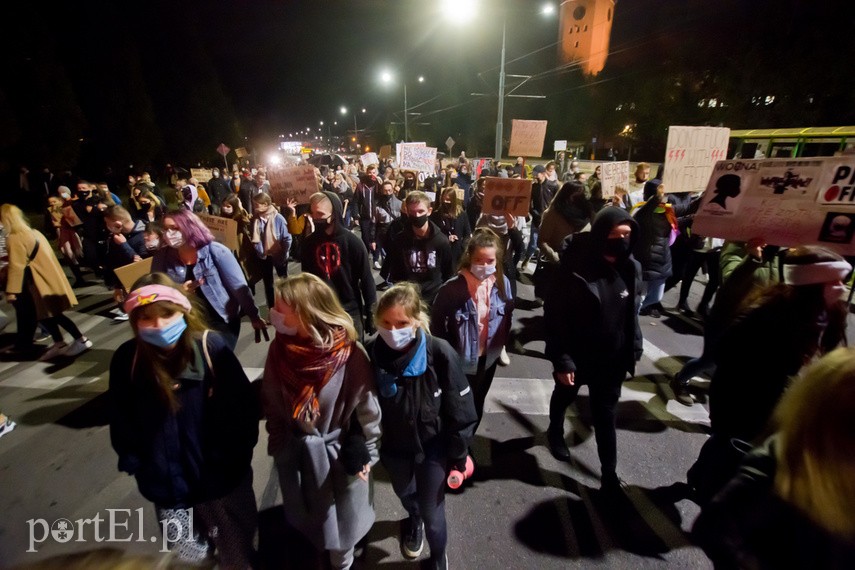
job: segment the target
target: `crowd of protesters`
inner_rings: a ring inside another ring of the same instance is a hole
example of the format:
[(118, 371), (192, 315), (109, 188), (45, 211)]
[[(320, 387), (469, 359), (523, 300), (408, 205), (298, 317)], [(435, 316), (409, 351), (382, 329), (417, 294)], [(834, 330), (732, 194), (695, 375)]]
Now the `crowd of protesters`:
[[(213, 173), (204, 184), (171, 166), (157, 185), (149, 174), (131, 175), (121, 188), (69, 177), (45, 185), (43, 234), (11, 203), (0, 207), (4, 291), (18, 318), (12, 358), (50, 360), (75, 357), (94, 345), (65, 313), (78, 302), (73, 290), (100, 281), (114, 292), (114, 319), (129, 321), (134, 335), (115, 352), (110, 369), (111, 437), (121, 470), (132, 475), (162, 521), (197, 517), (199, 532), (168, 537), (179, 560), (198, 563), (216, 554), (222, 568), (249, 568), (258, 564), (253, 542), (258, 520), (250, 465), (260, 417), (265, 418), (288, 524), (306, 537), (334, 568), (349, 568), (374, 521), (372, 467), (381, 462), (407, 515), (401, 526), (401, 551), (408, 560), (420, 557), (427, 542), (432, 567), (447, 568), (446, 480), (451, 471), (465, 472), (479, 460), (470, 450), (497, 367), (508, 364), (518, 277), (528, 271), (545, 316), (546, 358), (552, 363), (554, 383), (545, 442), (560, 462), (572, 458), (565, 437), (566, 413), (582, 386), (588, 387), (604, 497), (618, 501), (625, 490), (617, 455), (616, 414), (622, 386), (644, 352), (639, 320), (678, 311), (705, 323), (704, 350), (671, 380), (673, 398), (682, 405), (695, 405), (693, 376), (708, 374), (711, 434), (686, 479), (702, 509), (694, 536), (718, 565), (757, 567), (787, 566), (821, 550), (826, 567), (846, 567), (855, 561), (855, 439), (847, 425), (855, 408), (855, 353), (845, 348), (845, 286), (853, 267), (839, 255), (816, 245), (780, 250), (759, 237), (742, 244), (692, 235), (691, 225), (700, 197), (676, 191), (646, 163), (638, 164), (629, 186), (605, 197), (597, 168), (588, 178), (574, 161), (564, 173), (551, 162), (544, 165), (475, 163), (462, 156), (425, 177), (397, 170), (393, 162), (318, 167), (318, 191), (304, 204), (274, 202), (264, 167)], [(483, 213), (485, 179), (491, 177), (531, 179), (532, 190), (529, 216)], [(234, 352), (246, 316), (258, 342), (273, 329), (258, 400)], [(219, 244), (199, 213), (236, 221), (237, 250)], [(151, 257), (151, 271), (129, 287), (116, 276), (116, 269)], [(688, 291), (701, 268), (709, 278), (697, 312), (688, 306)], [(681, 286), (676, 309), (661, 306), (665, 290)], [(12, 431), (15, 422), (0, 413), (0, 437)], [(47, 349), (37, 342), (40, 326), (54, 341)], [(763, 539), (763, 524), (774, 525), (778, 535)]]

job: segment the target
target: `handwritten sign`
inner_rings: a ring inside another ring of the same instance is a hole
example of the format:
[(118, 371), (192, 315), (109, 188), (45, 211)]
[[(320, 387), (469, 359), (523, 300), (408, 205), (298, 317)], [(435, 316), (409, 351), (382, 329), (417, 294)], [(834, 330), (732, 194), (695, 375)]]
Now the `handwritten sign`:
[(391, 145), (385, 145), (380, 148), (379, 154), (379, 158), (382, 159), (386, 159), (391, 157)]
[(248, 154), (248, 153), (244, 147), (240, 147), (240, 148), (235, 149), (236, 156), (239, 158), (244, 158), (249, 155)]
[(553, 150), (554, 152), (565, 151), (567, 150), (567, 140), (556, 140), (554, 141)]
[(855, 157), (828, 157), (824, 158), (737, 160), (718, 161), (715, 165), (693, 224), (693, 231), (700, 235), (743, 241), (756, 237), (762, 238), (770, 244), (787, 247), (802, 245), (822, 245), (845, 255), (855, 254)]
[(542, 155), (547, 125), (547, 121), (537, 120), (524, 120), (514, 119), (512, 122), (512, 127), (509, 152), (509, 156), (539, 157)]
[(412, 170), (418, 172), (430, 173), (434, 172), (437, 148), (435, 147), (418, 146), (407, 143), (401, 145), (399, 159), (399, 168), (403, 170)]
[(663, 181), (667, 192), (702, 192), (706, 188), (715, 163), (726, 158), (730, 129), (718, 127), (669, 126)]
[(233, 219), (203, 214), (196, 214), (213, 234), (216, 241), (224, 245), (232, 251), (238, 251), (239, 247), (237, 235), (238, 227), (237, 221)]
[(515, 216), (527, 216), (529, 212), (533, 180), (525, 179), (508, 179), (488, 176), (485, 180), (482, 213), (497, 215), (502, 215), (507, 212)]
[(271, 170), (267, 173), (270, 184), (270, 194), (276, 204), (284, 206), (288, 199), (294, 199), (299, 204), (308, 204), (310, 196), (320, 190), (320, 183), (314, 167), (310, 165)]
[(196, 179), (200, 183), (204, 184), (208, 182), (212, 177), (212, 170), (208, 169), (191, 168), (191, 177)]
[(603, 198), (610, 198), (616, 194), (616, 188), (620, 187), (625, 191), (629, 192), (629, 172), (630, 166), (628, 161), (606, 161), (595, 164), (601, 168), (601, 173), (600, 175)]
[(130, 291), (134, 283), (143, 276), (151, 273), (152, 262), (152, 258), (150, 257), (137, 262), (113, 269), (115, 274), (126, 291)]
[(366, 153), (360, 156), (360, 160), (364, 167), (366, 168), (371, 165), (379, 165), (379, 159), (376, 153), (370, 152), (372, 153)]

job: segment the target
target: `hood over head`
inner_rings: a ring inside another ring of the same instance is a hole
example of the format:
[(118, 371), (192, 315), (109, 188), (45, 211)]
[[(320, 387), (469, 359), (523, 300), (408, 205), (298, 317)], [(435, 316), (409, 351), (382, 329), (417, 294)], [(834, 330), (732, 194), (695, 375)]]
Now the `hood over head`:
[(591, 247), (591, 252), (602, 253), (609, 234), (614, 227), (625, 223), (631, 226), (632, 230), (630, 237), (630, 250), (634, 249), (635, 244), (639, 238), (639, 227), (636, 221), (627, 211), (622, 208), (614, 206), (608, 206), (599, 211), (595, 217), (590, 231)]

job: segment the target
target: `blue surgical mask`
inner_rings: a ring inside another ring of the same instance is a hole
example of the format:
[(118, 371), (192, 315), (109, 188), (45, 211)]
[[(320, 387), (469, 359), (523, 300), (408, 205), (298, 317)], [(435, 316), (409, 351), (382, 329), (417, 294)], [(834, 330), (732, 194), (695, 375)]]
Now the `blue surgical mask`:
[(472, 264), (469, 269), (473, 276), (480, 281), (484, 280), (496, 272), (496, 265), (478, 265)]
[(377, 329), (379, 335), (386, 344), (391, 348), (398, 351), (403, 351), (416, 337), (416, 332), (414, 328), (410, 327), (395, 329), (388, 329), (378, 326)]
[(272, 308), (269, 311), (269, 320), (272, 325), (277, 332), (277, 333), (289, 336), (296, 336), (298, 331), (297, 327), (290, 327), (284, 323), (284, 318), (285, 318), (284, 314)]
[(160, 348), (167, 348), (177, 343), (186, 329), (187, 325), (184, 315), (172, 323), (162, 328), (154, 327), (138, 327), (138, 335), (141, 340)]

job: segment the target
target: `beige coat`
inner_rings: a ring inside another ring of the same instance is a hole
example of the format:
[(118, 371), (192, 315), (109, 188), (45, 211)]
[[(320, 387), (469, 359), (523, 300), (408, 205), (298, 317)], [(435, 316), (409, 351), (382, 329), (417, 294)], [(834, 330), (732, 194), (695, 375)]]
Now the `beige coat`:
[(78, 302), (66, 276), (54, 253), (48, 240), (38, 230), (31, 230), (31, 234), (21, 233), (7, 236), (7, 247), (9, 259), (8, 276), (6, 293), (19, 295), (22, 290), (27, 261), (35, 246), (37, 240), (39, 244), (39, 251), (30, 264), (33, 280), (30, 290), (33, 296), (37, 316), (39, 320), (54, 316), (58, 316)]

